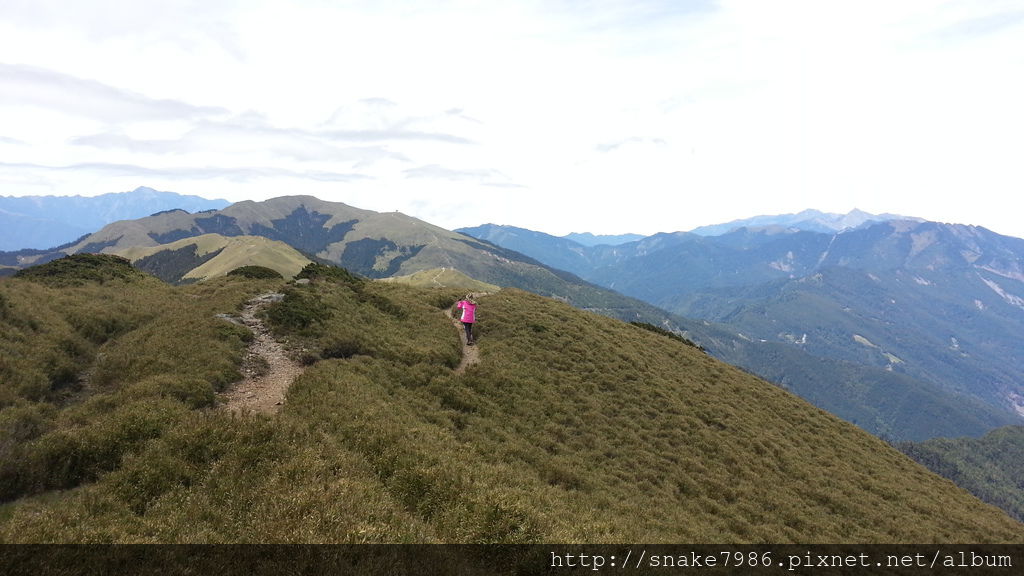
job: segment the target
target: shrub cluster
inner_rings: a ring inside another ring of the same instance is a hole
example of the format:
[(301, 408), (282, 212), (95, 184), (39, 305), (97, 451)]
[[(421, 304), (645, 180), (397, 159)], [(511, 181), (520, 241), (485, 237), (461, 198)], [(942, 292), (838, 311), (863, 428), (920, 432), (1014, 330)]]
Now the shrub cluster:
[(37, 266), (26, 268), (17, 272), (15, 277), (42, 283), (52, 286), (63, 286), (78, 285), (88, 282), (104, 283), (114, 280), (131, 280), (141, 278), (144, 274), (133, 268), (129, 260), (119, 256), (104, 254), (89, 254), (81, 253), (72, 255)]
[(308, 279), (312, 281), (322, 280), (323, 281), (331, 281), (354, 286), (364, 284), (364, 279), (352, 273), (344, 268), (327, 264), (312, 262), (304, 267), (295, 277), (297, 279)]
[(651, 324), (646, 322), (641, 322), (635, 321), (629, 323), (632, 325), (675, 340), (705, 352), (703, 347), (677, 333)]
[(268, 267), (252, 265), (236, 268), (228, 272), (226, 276), (239, 276), (245, 278), (258, 279), (283, 280), (282, 273)]

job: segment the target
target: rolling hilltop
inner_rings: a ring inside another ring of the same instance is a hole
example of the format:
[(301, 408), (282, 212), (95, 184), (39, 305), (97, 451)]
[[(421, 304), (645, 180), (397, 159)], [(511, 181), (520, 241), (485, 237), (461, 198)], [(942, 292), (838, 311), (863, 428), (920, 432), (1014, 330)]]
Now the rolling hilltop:
[(306, 265), (310, 263), (309, 259), (287, 244), (257, 236), (243, 236), (227, 237), (216, 234), (205, 234), (153, 247), (130, 247), (118, 250), (117, 254), (129, 258), (137, 268), (150, 273), (167, 282), (178, 283), (197, 281), (222, 276), (233, 270), (243, 266), (259, 266), (275, 270), (283, 277), (292, 278)]
[[(251, 264), (271, 266), (287, 277), (294, 274), (295, 263), (302, 258), (332, 263), (369, 278), (403, 276), (454, 268), (473, 280), (499, 286), (514, 286), (563, 299), (583, 308), (603, 310), (610, 314), (652, 321), (666, 316), (663, 311), (588, 283), (570, 273), (551, 268), (521, 254), (399, 213), (380, 213), (306, 196), (291, 196), (259, 202), (243, 201), (223, 209), (192, 214), (183, 210), (171, 210), (140, 219), (115, 222), (73, 244), (53, 250), (0, 253), (0, 267), (7, 266), (11, 272), (75, 253), (108, 253), (136, 259), (142, 254), (163, 253), (150, 262), (152, 271), (168, 269), (166, 277), (184, 279), (209, 276), (204, 270), (194, 271), (211, 251), (193, 240), (215, 234), (223, 238), (259, 237), (286, 244), (299, 253), (286, 258), (284, 246), (275, 247), (276, 257)], [(222, 273), (239, 260), (219, 257), (224, 264), (206, 266)]]
[[(0, 542), (1024, 542), (1024, 526), (920, 466), (872, 435), (650, 326), (629, 324), (517, 289), (503, 289), (480, 297), (478, 363), (457, 371), (463, 351), (456, 328), (444, 314), (461, 292), (373, 281), (325, 265), (309, 265), (301, 275), (308, 284), (227, 276), (177, 288), (141, 272), (116, 257), (81, 255), (52, 262), (0, 281), (0, 494)], [(269, 331), (305, 365), (276, 415), (232, 415), (218, 406), (238, 379), (252, 333), (229, 319), (257, 295), (278, 291), (284, 296), (264, 311)]]

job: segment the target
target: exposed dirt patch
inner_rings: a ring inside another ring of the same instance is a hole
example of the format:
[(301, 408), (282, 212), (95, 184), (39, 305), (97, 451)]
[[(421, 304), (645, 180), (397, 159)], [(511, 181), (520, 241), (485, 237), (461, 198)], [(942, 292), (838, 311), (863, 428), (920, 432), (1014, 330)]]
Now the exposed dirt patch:
[(479, 362), (479, 351), (476, 345), (468, 345), (464, 328), (463, 323), (454, 317), (450, 309), (444, 312), (450, 318), (458, 333), (462, 344), (462, 357), (460, 363), (455, 370), (455, 374), (461, 374), (470, 366)]
[(274, 339), (262, 320), (258, 318), (258, 312), (264, 307), (283, 298), (283, 294), (269, 293), (254, 298), (247, 303), (239, 317), (225, 317), (226, 320), (241, 323), (253, 332), (254, 338), (243, 361), (242, 372), (246, 377), (222, 394), (225, 409), (234, 412), (243, 412), (247, 411), (271, 414), (276, 413), (283, 405), (288, 387), (303, 370), (302, 366), (287, 356), (281, 343)]
[(465, 341), (465, 335), (461, 323), (456, 321), (460, 332), (463, 332), (461, 336), (463, 343), (463, 351), (462, 358), (459, 365), (455, 370), (455, 374), (462, 374), (470, 366), (479, 362), (479, 353), (478, 349), (475, 345), (471, 346), (467, 345)]

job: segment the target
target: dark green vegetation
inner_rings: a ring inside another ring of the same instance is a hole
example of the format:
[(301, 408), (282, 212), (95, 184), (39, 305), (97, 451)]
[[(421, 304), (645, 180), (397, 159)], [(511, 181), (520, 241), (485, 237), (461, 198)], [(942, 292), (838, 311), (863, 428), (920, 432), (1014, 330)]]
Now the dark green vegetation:
[(271, 270), (280, 278), (291, 278), (311, 261), (289, 245), (262, 237), (250, 236), (239, 236), (227, 237), (211, 233), (150, 247), (130, 247), (112, 248), (117, 254), (131, 259), (135, 267), (152, 274), (169, 283), (184, 284), (222, 276), (238, 268)]
[(980, 438), (943, 439), (938, 438), (919, 443), (903, 443), (896, 445), (899, 449), (936, 473), (948, 478), (986, 502), (1002, 508), (1015, 518), (1024, 522), (1024, 427), (1017, 426), (1000, 428)]
[(145, 275), (135, 269), (127, 259), (116, 256), (85, 254), (80, 254), (64, 258), (42, 265), (24, 269), (15, 274), (16, 277), (55, 287), (80, 285), (92, 282), (103, 283), (115, 280), (129, 280), (141, 278)]
[(995, 427), (1014, 424), (1018, 418), (972, 397), (952, 394), (927, 382), (881, 368), (867, 367), (852, 362), (812, 355), (794, 346), (781, 343), (736, 339), (720, 328), (711, 327), (695, 328), (695, 337), (717, 357), (734, 365), (759, 367), (757, 374), (791, 391), (812, 403), (885, 439), (897, 441), (961, 435), (980, 436)]
[(133, 264), (139, 269), (149, 273), (169, 283), (180, 283), (186, 274), (192, 270), (211, 260), (221, 253), (222, 249), (210, 252), (200, 256), (198, 252), (199, 248), (195, 243), (176, 249), (165, 250), (138, 260)]
[[(252, 234), (282, 241), (289, 244), (304, 253), (314, 254), (331, 244), (343, 240), (357, 220), (350, 220), (329, 226), (324, 226), (332, 219), (330, 215), (308, 210), (301, 205), (286, 217), (272, 220), (269, 226), (257, 223), (252, 227)], [(220, 219), (229, 220), (227, 216), (217, 215)], [(232, 223), (237, 229), (237, 224)]]
[(684, 337), (675, 332), (670, 331), (660, 327), (644, 322), (630, 322), (630, 324), (669, 338), (704, 351), (703, 347)]
[[(444, 313), (461, 293), (371, 281), (322, 265), (307, 266), (304, 285), (230, 276), (184, 287), (171, 287), (149, 276), (115, 277), (124, 264), (108, 258), (111, 270), (102, 281), (72, 282), (77, 271), (58, 262), (61, 272), (0, 281), (0, 487), (0, 542), (975, 542), (1024, 540), (1022, 525), (936, 476), (879, 440), (787, 393), (671, 337), (510, 288), (480, 298), (479, 362), (457, 375), (461, 349), (457, 330)], [(234, 313), (252, 296), (274, 290), (286, 296), (267, 310), (267, 323), (308, 363), (277, 416), (234, 415), (216, 408), (216, 392), (235, 380), (249, 332), (215, 316)], [(62, 276), (61, 286), (29, 279)]]
[(283, 276), (278, 271), (262, 266), (243, 266), (230, 271), (225, 275), (230, 276), (239, 276), (252, 279), (276, 279), (283, 280)]
[(688, 233), (661, 234), (618, 246), (588, 247), (527, 230), (492, 225), (466, 230), (550, 264), (561, 265), (585, 279), (707, 324), (686, 323), (687, 335), (717, 357), (781, 384), (818, 405), (877, 434), (899, 440), (921, 440), (938, 436), (979, 436), (996, 427), (1022, 423), (1017, 409), (1024, 406), (1024, 388), (1018, 379), (1024, 368), (1019, 335), (1024, 332), (1024, 240), (998, 235), (982, 228), (926, 222), (888, 221), (838, 233), (778, 227), (740, 229), (711, 238)]

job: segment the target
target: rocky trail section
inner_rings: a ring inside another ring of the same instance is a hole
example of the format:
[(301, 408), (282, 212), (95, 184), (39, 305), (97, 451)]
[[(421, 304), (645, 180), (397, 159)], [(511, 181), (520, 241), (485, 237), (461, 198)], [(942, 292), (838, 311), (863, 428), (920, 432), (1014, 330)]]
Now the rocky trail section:
[(234, 412), (254, 412), (268, 414), (275, 414), (283, 404), (288, 387), (303, 370), (302, 366), (287, 356), (281, 343), (275, 339), (258, 315), (259, 311), (271, 303), (279, 301), (284, 297), (279, 293), (266, 293), (248, 301), (239, 316), (221, 315), (223, 319), (246, 326), (253, 332), (254, 338), (246, 353), (242, 368), (244, 379), (231, 387), (222, 394), (224, 409)]

